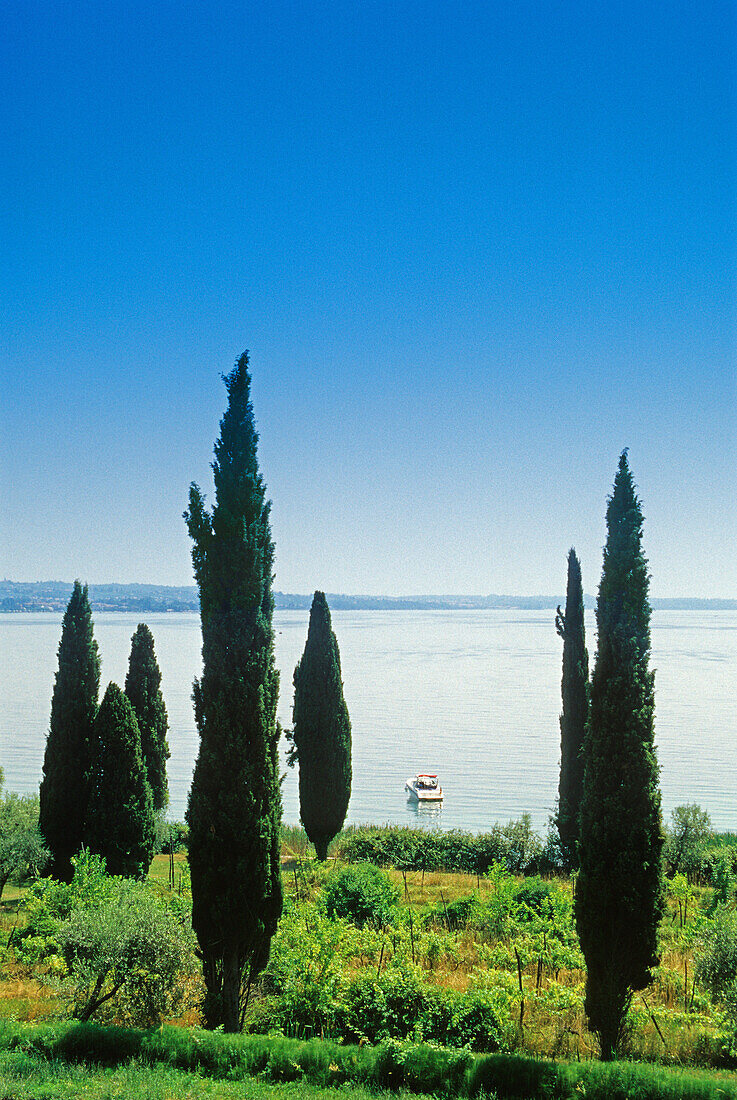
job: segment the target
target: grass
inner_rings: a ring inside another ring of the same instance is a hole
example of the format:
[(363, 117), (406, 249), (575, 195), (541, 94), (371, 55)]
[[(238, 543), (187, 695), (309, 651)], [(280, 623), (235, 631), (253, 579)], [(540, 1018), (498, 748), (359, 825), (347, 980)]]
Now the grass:
[[(232, 1100), (335, 1100), (335, 1090), (316, 1087), (303, 1082), (268, 1083), (256, 1080), (222, 1081), (163, 1065), (145, 1066), (134, 1062), (121, 1067), (107, 1068), (51, 1061), (30, 1053), (0, 1051), (0, 1100), (128, 1100)], [(379, 1100), (382, 1094), (359, 1087), (350, 1089), (352, 1100)]]
[(376, 1047), (351, 1047), (327, 1042), (241, 1036), (171, 1029), (146, 1032), (84, 1025), (51, 1027), (6, 1026), (0, 1030), (0, 1100), (50, 1100), (71, 1097), (128, 1097), (144, 1100), (237, 1096), (252, 1100), (333, 1100), (335, 1088), (357, 1100), (370, 1100), (384, 1094), (442, 1095), (447, 1098), (505, 1097), (509, 1100), (624, 1100), (737, 1100), (737, 1083), (733, 1075), (621, 1062), (607, 1064), (554, 1062), (509, 1055), (474, 1056), (465, 1051), (443, 1049), (429, 1044), (386, 1043)]

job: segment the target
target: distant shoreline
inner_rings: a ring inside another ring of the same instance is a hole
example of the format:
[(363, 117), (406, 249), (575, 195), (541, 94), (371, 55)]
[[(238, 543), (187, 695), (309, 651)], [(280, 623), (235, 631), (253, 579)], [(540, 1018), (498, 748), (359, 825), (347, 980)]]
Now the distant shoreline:
[[(331, 610), (381, 610), (553, 610), (566, 601), (563, 595), (514, 596), (494, 594), (486, 596), (439, 595), (391, 597), (327, 593)], [(88, 585), (92, 611), (158, 613), (200, 611), (196, 586), (167, 586), (140, 584)], [(71, 593), (72, 582), (49, 581), (37, 582), (19, 582), (4, 580), (0, 582), (0, 612), (64, 612)], [(737, 610), (737, 599), (705, 599), (681, 597), (650, 600), (654, 610), (675, 610), (714, 611)], [(313, 594), (295, 594), (275, 592), (276, 610), (309, 610)], [(589, 609), (595, 605), (595, 596), (587, 595), (584, 602)]]

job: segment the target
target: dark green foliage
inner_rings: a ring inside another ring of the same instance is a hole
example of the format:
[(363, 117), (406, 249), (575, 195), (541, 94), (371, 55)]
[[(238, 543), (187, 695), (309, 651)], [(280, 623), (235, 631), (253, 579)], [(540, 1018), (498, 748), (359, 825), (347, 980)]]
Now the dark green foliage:
[(545, 881), (538, 876), (526, 878), (517, 890), (515, 896), (515, 905), (523, 910), (527, 908), (536, 914), (541, 914), (544, 910), (546, 901), (550, 898), (553, 888), (550, 882)]
[(131, 703), (118, 686), (111, 682), (108, 686), (99, 709), (94, 728), (96, 751), (90, 775), (90, 789), (84, 841), (91, 851), (103, 857), (109, 874), (143, 879), (146, 875), (152, 859), (155, 845), (155, 823), (151, 792), (147, 779), (142, 756), (139, 730)]
[(0, 767), (0, 899), (8, 879), (37, 875), (48, 862), (49, 852), (44, 846), (38, 825), (39, 809), (38, 795), (22, 795), (3, 791), (4, 775)]
[(125, 693), (133, 707), (140, 731), (142, 755), (152, 796), (154, 811), (160, 814), (168, 803), (168, 789), (166, 769), (166, 762), (170, 755), (167, 739), (168, 718), (161, 690), (161, 675), (155, 655), (153, 635), (146, 624), (139, 624), (132, 638), (128, 672), (125, 683)]
[(46, 745), (40, 791), (40, 829), (51, 855), (50, 873), (55, 877), (70, 882), (72, 875), (71, 858), (81, 849), (88, 794), (88, 782), (93, 753), (93, 729), (99, 692), (100, 662), (97, 644), (93, 636), (93, 626), (87, 588), (76, 581), (63, 620), (61, 638), (58, 653), (59, 666), (56, 676), (52, 700), (50, 726)]
[(265, 965), (282, 906), (279, 854), (280, 793), (277, 761), (278, 729), (276, 719), (278, 680), (273, 651), (273, 549), (264, 484), (259, 473), (247, 354), (243, 354), (225, 379), (229, 404), (221, 421), (214, 462), (215, 507), (207, 513), (200, 489), (193, 484), (185, 517), (193, 543), (192, 556), (200, 597), (203, 644), (203, 673), (192, 692), (200, 741), (187, 812), (193, 904), (193, 924), (202, 954), (207, 994), (204, 1010), (208, 1026), (238, 1031), (253, 979)]
[[(0, 1050), (29, 1060), (42, 1059), (45, 1066), (59, 1067), (65, 1063), (85, 1063), (92, 1066), (119, 1066), (134, 1060), (141, 1066), (163, 1064), (213, 1080), (244, 1081), (253, 1076), (268, 1082), (303, 1080), (314, 1086), (366, 1086), (373, 1090), (391, 1089), (453, 1097), (495, 1096), (525, 1100), (630, 1100), (737, 1100), (737, 1083), (723, 1074), (711, 1074), (687, 1069), (621, 1062), (604, 1065), (588, 1061), (566, 1064), (508, 1054), (475, 1055), (426, 1043), (387, 1041), (378, 1046), (357, 1046), (315, 1039), (304, 1041), (277, 1036), (227, 1035), (177, 1027), (162, 1027), (151, 1031), (83, 1024), (41, 1025), (2, 1021), (0, 1025)], [(30, 1078), (28, 1071), (14, 1075), (14, 1083)]]
[(579, 818), (583, 787), (583, 747), (588, 717), (588, 655), (585, 644), (584, 605), (580, 563), (573, 548), (568, 553), (567, 589), (565, 615), (559, 607), (556, 618), (556, 629), (563, 640), (562, 711), (560, 718), (561, 754), (558, 800), (554, 823), (558, 830), (561, 853), (567, 870), (578, 866), (577, 850), (579, 830)]
[(379, 928), (388, 921), (398, 900), (398, 893), (384, 872), (373, 864), (365, 863), (346, 868), (328, 879), (323, 892), (323, 896), (328, 916), (348, 918), (360, 928), (369, 923)]
[(604, 1065), (586, 1061), (567, 1064), (508, 1054), (473, 1055), (465, 1051), (443, 1049), (428, 1043), (401, 1043), (389, 1040), (376, 1047), (351, 1045), (315, 1039), (304, 1041), (276, 1036), (227, 1035), (177, 1027), (163, 1027), (150, 1031), (85, 1024), (38, 1025), (0, 1022), (0, 1049), (28, 1059), (28, 1070), (14, 1075), (14, 1084), (29, 1077), (33, 1059), (42, 1059), (45, 1066), (59, 1067), (65, 1063), (83, 1063), (93, 1066), (119, 1066), (134, 1060), (141, 1066), (163, 1064), (213, 1080), (244, 1081), (253, 1076), (268, 1082), (302, 1080), (319, 1087), (349, 1085), (460, 1097), (494, 1096), (517, 1100), (618, 1100), (737, 1100), (737, 1084), (725, 1075), (623, 1062)]
[(363, 1041), (377, 1043), (387, 1039), (404, 1040), (419, 1035), (428, 1040), (449, 1046), (487, 1052), (509, 1047), (514, 1040), (513, 1029), (498, 1006), (483, 990), (469, 989), (464, 991), (446, 990), (423, 980), (417, 970), (411, 967), (384, 970), (379, 977), (369, 974), (360, 975), (350, 983), (337, 1014), (337, 1031), (349, 1041)]
[(607, 540), (597, 606), (598, 648), (592, 680), (590, 725), (585, 744), (585, 780), (581, 815), (580, 868), (576, 893), (576, 918), (581, 947), (587, 963), (586, 1010), (591, 1027), (599, 1037), (603, 1059), (610, 1060), (624, 1039), (625, 1018), (634, 991), (644, 989), (658, 960), (657, 929), (665, 905), (661, 862), (663, 842), (657, 766), (653, 742), (653, 674), (650, 670), (650, 614), (647, 565), (641, 546), (643, 518), (625, 453), (621, 457), (607, 511)]
[(289, 759), (289, 764), (299, 763), (300, 816), (308, 837), (315, 846), (318, 859), (325, 860), (329, 843), (343, 827), (351, 790), (351, 727), (347, 708), (343, 695), (339, 649), (331, 624), (330, 612), (324, 592), (316, 591), (312, 601), (306, 647), (294, 673), (293, 729), (290, 735), (293, 745)]
[(529, 815), (524, 815), (519, 821), (513, 821), (504, 826), (494, 826), (491, 832), (483, 834), (466, 833), (460, 830), (426, 830), (397, 826), (362, 827), (347, 830), (336, 844), (340, 858), (352, 863), (369, 861), (380, 866), (393, 866), (407, 870), (443, 871), (486, 875), (495, 864), (501, 864), (514, 873), (532, 873), (542, 869), (543, 852), (540, 839), (531, 826)]

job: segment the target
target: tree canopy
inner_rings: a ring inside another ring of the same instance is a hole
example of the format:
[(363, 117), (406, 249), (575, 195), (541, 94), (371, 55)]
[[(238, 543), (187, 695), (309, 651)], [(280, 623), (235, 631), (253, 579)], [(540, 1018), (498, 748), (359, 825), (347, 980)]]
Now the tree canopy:
[(118, 686), (111, 682), (104, 695), (95, 723), (96, 751), (90, 774), (90, 791), (85, 830), (85, 842), (91, 851), (104, 857), (109, 874), (141, 879), (146, 876), (153, 856), (155, 837), (155, 822), (152, 798), (142, 757), (140, 735), (134, 711), (128, 699)]
[(597, 604), (598, 646), (592, 679), (590, 723), (584, 747), (585, 768), (579, 853), (580, 867), (576, 891), (576, 923), (588, 970), (585, 1005), (591, 1028), (598, 1034), (603, 1059), (613, 1058), (623, 1038), (626, 1014), (634, 991), (645, 988), (658, 961), (657, 929), (665, 905), (661, 861), (663, 842), (657, 765), (654, 746), (654, 675), (650, 668), (650, 632), (649, 577), (642, 547), (643, 518), (625, 451), (621, 456), (607, 510), (607, 538)]
[(87, 804), (89, 775), (94, 748), (93, 727), (97, 710), (100, 673), (100, 659), (95, 639), (87, 587), (76, 581), (63, 620), (58, 655), (58, 667), (53, 691), (49, 732), (46, 744), (40, 793), (40, 829), (52, 857), (51, 874), (69, 882), (72, 876), (71, 858), (81, 849)]
[(148, 625), (141, 623), (132, 637), (128, 672), (125, 683), (125, 693), (132, 705), (137, 719), (141, 740), (141, 748), (148, 781), (151, 789), (154, 811), (160, 814), (168, 804), (168, 790), (166, 762), (170, 755), (167, 739), (168, 718), (161, 688), (161, 674), (156, 658), (153, 637)]
[(316, 848), (318, 859), (326, 859), (328, 845), (343, 826), (351, 792), (351, 726), (343, 692), (339, 649), (332, 627), (329, 608), (324, 592), (316, 591), (312, 602), (306, 647), (294, 673), (294, 696), (292, 741), (294, 747), (291, 757), (299, 763), (300, 816), (308, 837)]
[(257, 462), (257, 441), (251, 401), (247, 354), (242, 354), (225, 380), (228, 403), (214, 448), (215, 506), (208, 512), (200, 488), (192, 484), (185, 519), (193, 541), (192, 558), (200, 596), (203, 671), (192, 692), (200, 743), (187, 810), (193, 905), (193, 925), (200, 947), (207, 993), (204, 1010), (207, 1026), (239, 1030), (252, 981), (268, 960), (270, 944), (282, 907), (279, 849), (281, 806), (277, 760), (278, 730), (276, 719), (278, 679), (273, 650), (273, 548), (265, 489)]
[(588, 655), (585, 643), (584, 606), (580, 563), (574, 549), (570, 548), (568, 556), (567, 591), (565, 613), (559, 607), (556, 616), (556, 629), (563, 640), (562, 711), (560, 718), (561, 758), (557, 809), (554, 820), (558, 831), (561, 854), (568, 870), (578, 866), (579, 817), (583, 788), (583, 747), (588, 718)]

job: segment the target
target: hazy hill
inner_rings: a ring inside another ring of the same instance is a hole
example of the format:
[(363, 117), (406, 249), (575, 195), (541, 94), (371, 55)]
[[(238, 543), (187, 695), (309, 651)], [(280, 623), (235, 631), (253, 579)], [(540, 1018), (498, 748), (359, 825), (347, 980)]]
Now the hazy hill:
[[(469, 610), (486, 609), (551, 610), (565, 601), (563, 595), (515, 596), (504, 595), (474, 596), (451, 595), (390, 597), (327, 593), (331, 610)], [(105, 584), (89, 586), (91, 607), (96, 611), (149, 612), (200, 611), (196, 586), (164, 586), (148, 584)], [(46, 611), (63, 612), (71, 594), (72, 582), (51, 581), (21, 582), (2, 580), (0, 584), (0, 611)], [(652, 599), (654, 609), (685, 610), (737, 610), (737, 600), (723, 599), (684, 598)], [(313, 594), (298, 594), (275, 592), (275, 602), (278, 610), (309, 610)], [(595, 597), (585, 596), (586, 607), (594, 607)]]

